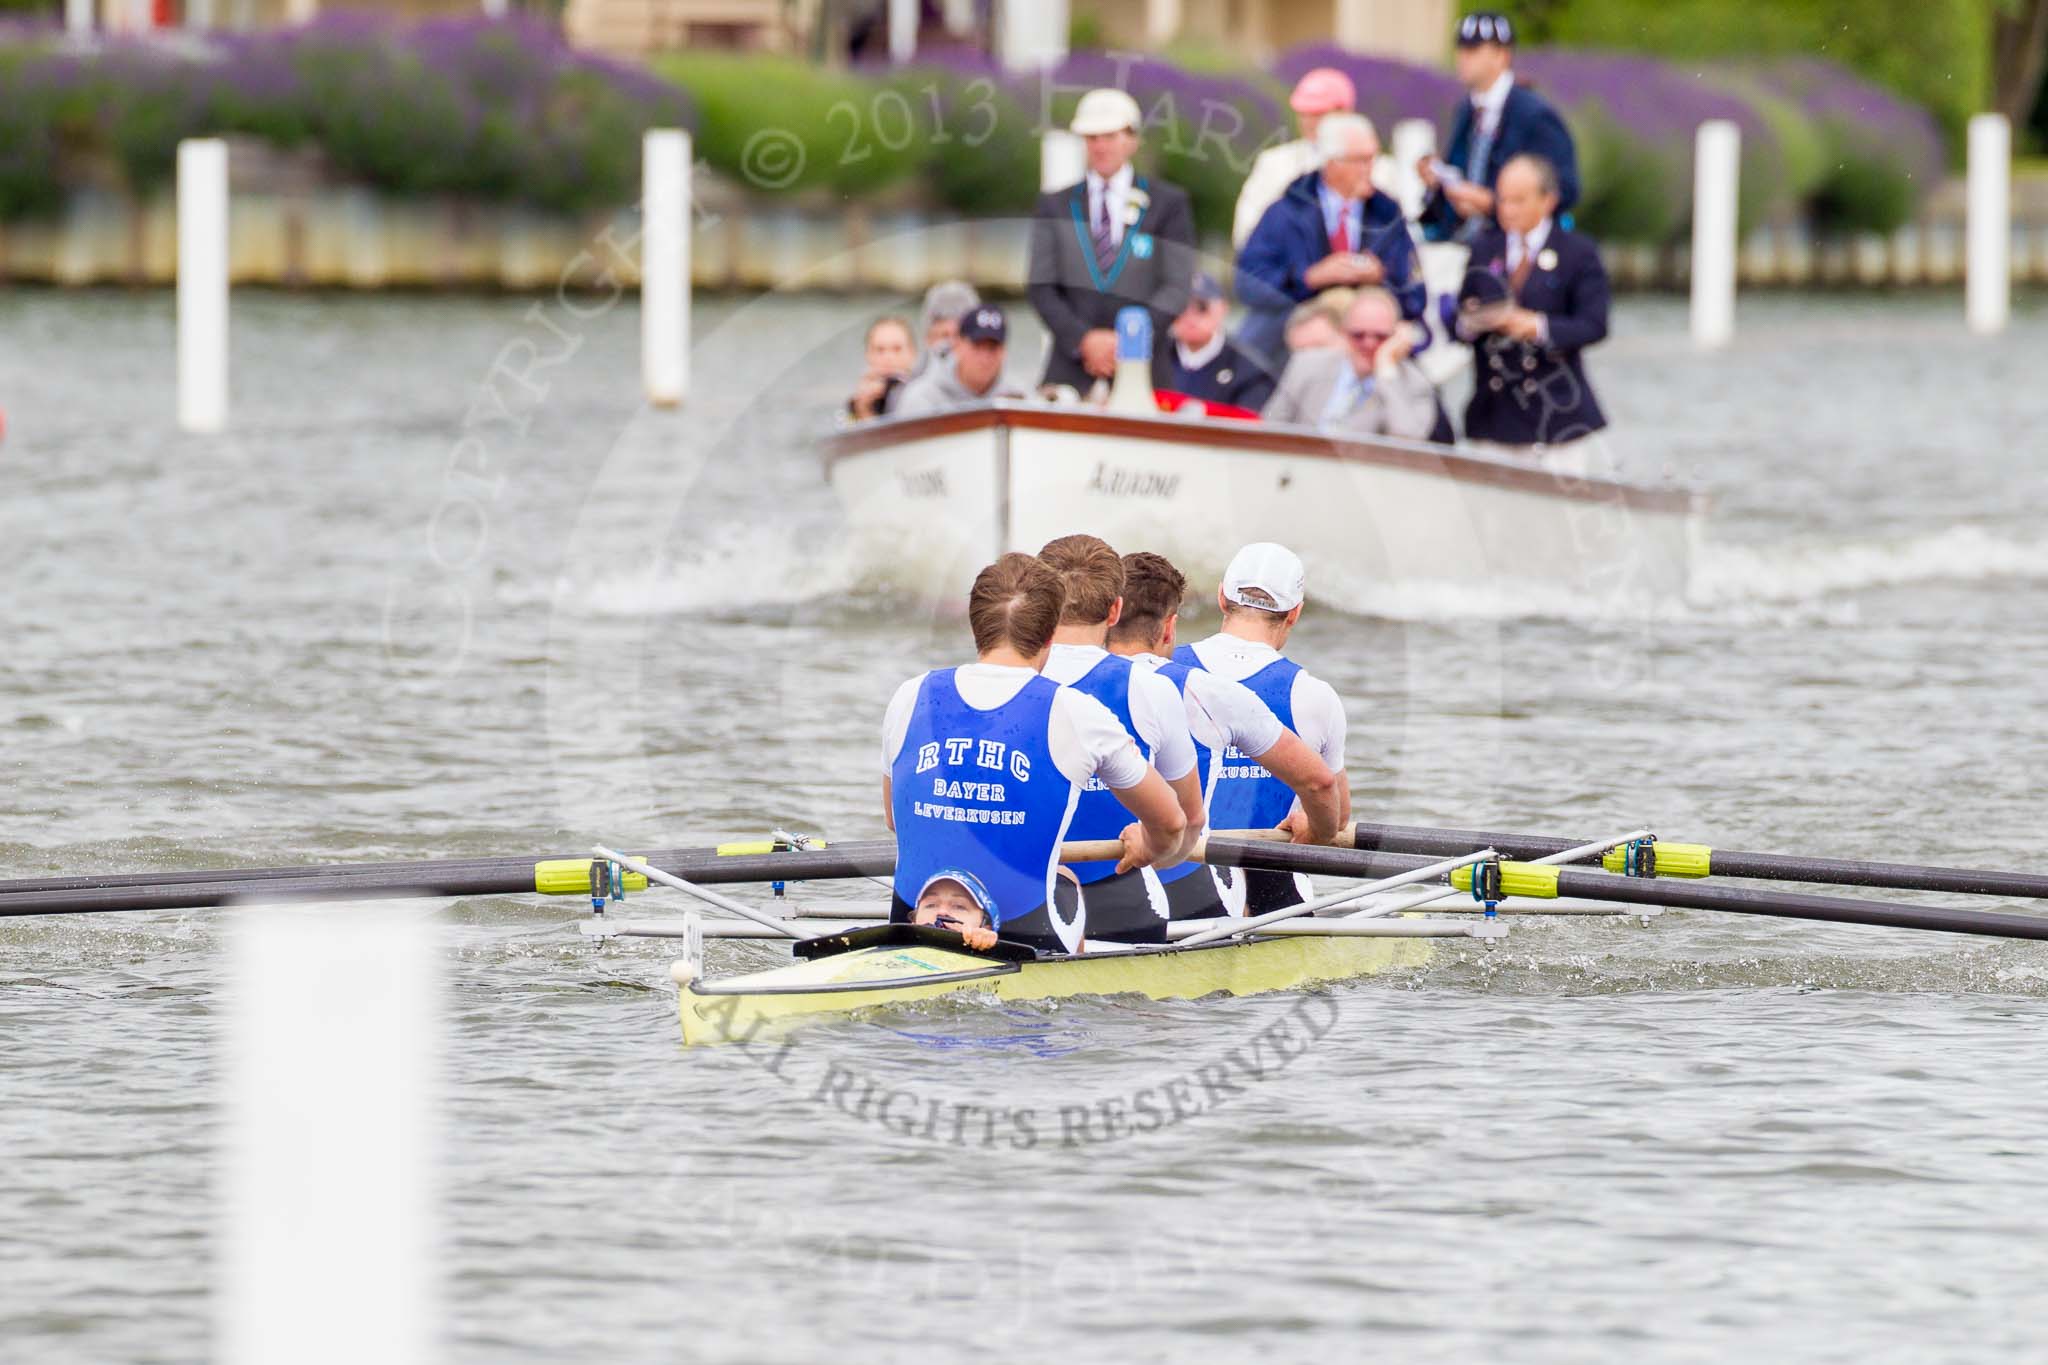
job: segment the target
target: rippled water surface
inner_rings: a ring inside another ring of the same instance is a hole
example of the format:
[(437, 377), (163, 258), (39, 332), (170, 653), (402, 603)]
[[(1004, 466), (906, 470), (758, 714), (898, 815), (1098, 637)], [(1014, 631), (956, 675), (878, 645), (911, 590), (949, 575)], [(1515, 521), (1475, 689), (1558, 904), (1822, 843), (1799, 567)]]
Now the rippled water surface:
[[(2048, 1182), (2048, 952), (2037, 945), (1702, 915), (1523, 921), (1499, 950), (1446, 945), (1429, 966), (1313, 994), (1179, 1004), (948, 1005), (810, 1029), (777, 1070), (758, 1052), (680, 1050), (664, 943), (585, 946), (573, 903), (419, 902), (447, 971), (440, 1130), (446, 1354), (457, 1360), (1313, 1359), (2017, 1359), (2040, 1351)], [(216, 439), (176, 435), (166, 297), (0, 294), (0, 566), (10, 635), (0, 658), (0, 876), (697, 844), (785, 827), (877, 834), (876, 729), (890, 685), (965, 648), (959, 623), (869, 592), (838, 550), (836, 510), (804, 437), (840, 389), (875, 300), (716, 301), (699, 310), (696, 399), (684, 417), (640, 414), (632, 312), (530, 300), (236, 297), (234, 431)], [(1386, 818), (1597, 835), (1637, 826), (1725, 846), (2041, 867), (2048, 478), (2039, 428), (2048, 318), (2033, 298), (1998, 342), (1968, 337), (1957, 298), (1746, 299), (1734, 352), (1696, 356), (1676, 302), (1629, 299), (1594, 375), (1632, 453), (1714, 490), (1717, 507), (1690, 598), (1629, 609), (1416, 600), (1368, 618), (1316, 600), (1293, 651), (1346, 694), (1359, 805)], [(266, 909), (0, 922), (0, 1355), (9, 1360), (205, 1359), (215, 1348), (230, 928)], [(1179, 1084), (1194, 1099), (1180, 1122), (1111, 1141), (1060, 1112), (1106, 1113)], [(1251, 1039), (1280, 1021), (1313, 1045), (1252, 1079)], [(770, 962), (766, 947), (726, 944), (715, 967)]]

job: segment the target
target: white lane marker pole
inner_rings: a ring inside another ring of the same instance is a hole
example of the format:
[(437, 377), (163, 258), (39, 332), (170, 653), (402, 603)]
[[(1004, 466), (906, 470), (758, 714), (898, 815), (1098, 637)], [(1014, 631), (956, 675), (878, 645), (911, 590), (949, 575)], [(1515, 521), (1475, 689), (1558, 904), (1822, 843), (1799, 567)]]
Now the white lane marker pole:
[(177, 157), (177, 266), (176, 283), (178, 419), (181, 430), (198, 433), (220, 432), (226, 424), (228, 401), (228, 168), (226, 143), (217, 138), (181, 140)]
[(1968, 125), (1966, 317), (1971, 331), (1988, 336), (2003, 331), (2009, 318), (2011, 224), (2010, 220), (2011, 128), (2005, 115), (1990, 113), (1975, 115)]
[(1068, 55), (1069, 0), (1010, 0), (998, 8), (997, 55), (1002, 67), (1008, 72), (1028, 72), (1052, 68)]
[(443, 1035), (440, 974), (430, 921), (415, 913), (385, 908), (276, 907), (244, 912), (233, 925), (223, 1039), (224, 1159), (219, 1166), (225, 1211), (217, 1357), (231, 1365), (427, 1362), (437, 1358), (442, 1337), (437, 1262), (436, 1097)]
[(690, 329), (690, 214), (691, 140), (686, 130), (648, 130), (643, 139), (643, 232), (641, 266), (641, 301), (644, 386), (648, 400), (656, 406), (673, 407), (682, 403), (687, 394)]
[(893, 65), (903, 65), (913, 60), (916, 54), (921, 7), (920, 0), (889, 0), (887, 17), (889, 58)]
[(1691, 270), (1691, 329), (1694, 343), (1704, 350), (1725, 347), (1733, 340), (1734, 326), (1740, 149), (1740, 128), (1730, 120), (1706, 120), (1697, 129)]
[(1041, 146), (1041, 192), (1052, 192), (1076, 184), (1086, 175), (1086, 150), (1082, 137), (1067, 130), (1054, 128), (1045, 132)]
[(1397, 189), (1395, 196), (1402, 208), (1404, 215), (1412, 220), (1419, 215), (1425, 196), (1424, 187), (1417, 169), (1418, 161), (1436, 151), (1436, 129), (1430, 121), (1419, 119), (1404, 119), (1393, 127), (1391, 149), (1395, 164)]

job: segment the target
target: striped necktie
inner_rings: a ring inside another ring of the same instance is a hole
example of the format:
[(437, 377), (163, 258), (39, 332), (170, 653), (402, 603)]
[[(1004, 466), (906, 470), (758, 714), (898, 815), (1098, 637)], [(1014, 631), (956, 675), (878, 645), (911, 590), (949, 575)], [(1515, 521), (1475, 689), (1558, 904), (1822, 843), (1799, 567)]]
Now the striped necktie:
[(1489, 125), (1487, 112), (1475, 102), (1473, 108), (1472, 136), (1468, 151), (1467, 180), (1483, 185), (1491, 184), (1487, 172), (1491, 150), (1498, 132), (1498, 124)]
[(1092, 231), (1092, 243), (1098, 269), (1106, 274), (1113, 267), (1117, 253), (1117, 246), (1112, 232), (1109, 215), (1109, 187), (1106, 182), (1102, 185), (1097, 201), (1097, 210)]

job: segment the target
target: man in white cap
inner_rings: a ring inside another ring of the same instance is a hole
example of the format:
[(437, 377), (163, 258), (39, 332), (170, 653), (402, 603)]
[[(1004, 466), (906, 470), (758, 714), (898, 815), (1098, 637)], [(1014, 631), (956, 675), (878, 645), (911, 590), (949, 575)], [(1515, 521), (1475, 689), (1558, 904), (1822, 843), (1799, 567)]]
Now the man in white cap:
[[(1323, 761), (1338, 780), (1339, 826), (1351, 821), (1350, 791), (1345, 769), (1346, 717), (1342, 703), (1329, 684), (1313, 676), (1281, 653), (1300, 615), (1305, 595), (1305, 576), (1301, 560), (1284, 546), (1264, 541), (1243, 546), (1231, 560), (1217, 594), (1223, 618), (1219, 633), (1175, 650), (1173, 660), (1243, 684)], [(1223, 753), (1210, 775), (1209, 822), (1211, 829), (1283, 827), (1299, 835), (1306, 821), (1288, 784), (1234, 746)], [(1247, 871), (1245, 913), (1255, 915), (1303, 902), (1311, 895), (1306, 878), (1297, 874)]]
[(1081, 182), (1040, 196), (1032, 226), (1027, 295), (1052, 337), (1043, 383), (1068, 385), (1084, 393), (1114, 377), (1116, 366), (1116, 315), (1121, 308), (1142, 304), (1153, 315), (1154, 387), (1167, 387), (1168, 328), (1186, 305), (1194, 263), (1194, 233), (1188, 196), (1179, 187), (1139, 174), (1133, 164), (1143, 120), (1137, 101), (1120, 89), (1096, 89), (1082, 96), (1070, 127), (1084, 139), (1088, 169)]

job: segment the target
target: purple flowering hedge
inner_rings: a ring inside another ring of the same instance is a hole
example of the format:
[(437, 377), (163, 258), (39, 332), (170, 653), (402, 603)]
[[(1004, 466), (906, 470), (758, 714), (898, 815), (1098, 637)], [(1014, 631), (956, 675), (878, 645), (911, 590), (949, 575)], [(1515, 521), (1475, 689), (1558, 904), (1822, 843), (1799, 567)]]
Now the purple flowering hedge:
[(395, 195), (441, 195), (523, 203), (564, 214), (611, 208), (637, 198), (640, 132), (649, 127), (694, 124), (693, 106), (682, 88), (635, 68), (572, 52), (552, 28), (523, 21), (443, 20), (403, 27), (366, 16), (339, 14), (303, 27), (169, 44), (113, 40), (81, 53), (46, 32), (15, 30), (0, 45), (0, 219), (55, 211), (71, 185), (98, 182), (147, 193), (172, 177), (178, 140), (204, 134), (246, 134), (285, 147), (316, 146), (336, 173)]
[[(339, 14), (305, 27), (170, 45), (115, 41), (78, 54), (47, 31), (0, 31), (0, 219), (57, 210), (71, 185), (100, 182), (146, 192), (167, 182), (179, 137), (219, 131), (316, 149), (336, 174), (394, 195), (451, 195), (574, 213), (631, 204), (637, 195), (639, 132), (650, 126), (690, 126), (709, 165), (755, 192), (845, 200), (887, 193), (930, 199), (965, 216), (1028, 213), (1037, 193), (1040, 130), (1063, 125), (1086, 88), (1114, 84), (1132, 93), (1145, 116), (1145, 167), (1188, 188), (1203, 232), (1226, 233), (1240, 182), (1257, 150), (1295, 135), (1284, 94), (1304, 70), (1328, 64), (1348, 72), (1384, 139), (1402, 118), (1424, 118), (1444, 130), (1463, 93), (1446, 72), (1315, 44), (1288, 52), (1268, 71), (1192, 71), (1163, 60), (1080, 51), (1044, 73), (1004, 73), (977, 51), (925, 51), (914, 66), (833, 72), (781, 57), (680, 53), (642, 69), (571, 51), (552, 28), (526, 21), (446, 20), (408, 26)], [(1689, 224), (1694, 130), (1704, 118), (1730, 118), (1742, 128), (1744, 224), (1805, 214), (1831, 229), (1887, 231), (1906, 219), (1946, 169), (1941, 133), (1930, 114), (1827, 61), (1792, 59), (1684, 63), (1622, 53), (1538, 48), (1522, 53), (1517, 71), (1563, 110), (1578, 143), (1583, 186), (1579, 222), (1607, 240), (1661, 243), (1681, 238)]]

